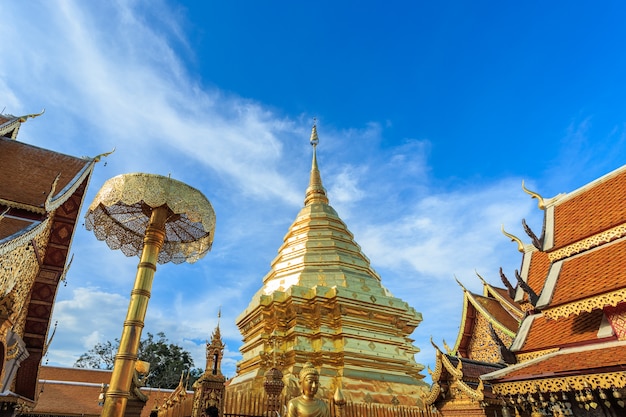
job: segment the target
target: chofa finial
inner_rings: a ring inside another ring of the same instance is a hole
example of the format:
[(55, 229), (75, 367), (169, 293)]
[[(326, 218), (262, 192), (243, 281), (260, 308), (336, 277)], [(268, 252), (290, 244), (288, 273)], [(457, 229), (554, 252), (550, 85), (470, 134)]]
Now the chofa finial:
[(542, 197), (537, 193), (529, 190), (525, 187), (524, 180), (522, 180), (522, 187), (523, 191), (530, 195), (532, 198), (536, 198), (538, 201), (538, 208), (542, 210), (545, 210), (545, 205), (543, 197)]
[(509, 238), (510, 238), (512, 242), (516, 242), (518, 246), (518, 251), (522, 253), (524, 253), (524, 246), (521, 240), (517, 237), (505, 231), (503, 224), (501, 228), (503, 234)]

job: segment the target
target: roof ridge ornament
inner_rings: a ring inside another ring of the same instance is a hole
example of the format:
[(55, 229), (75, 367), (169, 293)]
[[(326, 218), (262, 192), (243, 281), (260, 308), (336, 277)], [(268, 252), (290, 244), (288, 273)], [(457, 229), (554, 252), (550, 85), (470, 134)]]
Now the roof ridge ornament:
[(510, 282), (504, 273), (502, 267), (500, 267), (499, 271), (502, 283), (504, 284), (507, 289), (509, 295), (511, 299), (515, 299), (515, 289)]
[(45, 112), (45, 108), (39, 113), (34, 113), (21, 116), (18, 116), (17, 118), (20, 123), (22, 123), (26, 122), (28, 118), (35, 118), (44, 114)]
[(512, 242), (516, 242), (518, 246), (518, 251), (522, 253), (524, 253), (524, 245), (521, 240), (517, 237), (505, 231), (504, 227), (505, 226), (501, 225), (501, 230), (504, 235), (511, 239)]
[(522, 290), (528, 294), (529, 300), (533, 307), (536, 307), (539, 297), (530, 286), (526, 281), (524, 281), (520, 274), (518, 270), (515, 270), (515, 274), (519, 287), (523, 289)]
[(536, 198), (538, 201), (538, 208), (544, 211), (546, 207), (545, 204), (543, 197), (537, 193), (530, 190), (529, 190), (525, 187), (524, 180), (522, 180), (522, 187), (523, 191), (530, 195), (532, 198)]
[(537, 237), (535, 233), (532, 230), (527, 224), (525, 219), (522, 219), (522, 225), (525, 231), (530, 238), (531, 238), (533, 246), (539, 251), (543, 251), (543, 245), (545, 233), (545, 227), (542, 231), (542, 233), (541, 237)]

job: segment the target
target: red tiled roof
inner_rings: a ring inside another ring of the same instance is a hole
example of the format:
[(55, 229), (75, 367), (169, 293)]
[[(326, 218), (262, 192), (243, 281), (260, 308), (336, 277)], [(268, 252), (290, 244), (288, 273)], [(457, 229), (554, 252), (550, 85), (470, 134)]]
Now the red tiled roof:
[[(547, 277), (551, 264), (550, 260), (547, 253), (538, 251), (532, 252), (527, 282), (536, 294), (540, 293), (543, 287), (545, 280)], [(527, 295), (525, 295), (525, 299), (527, 299)]]
[(0, 240), (4, 239), (32, 225), (33, 225), (33, 221), (26, 219), (18, 219), (6, 216), (0, 222)]
[(476, 295), (474, 295), (475, 299), (484, 307), (491, 316), (494, 319), (498, 322), (503, 325), (509, 330), (513, 332), (517, 331), (519, 324), (517, 320), (495, 299)]
[(617, 370), (626, 371), (626, 347), (622, 345), (603, 348), (603, 347), (596, 349), (567, 352), (552, 355), (548, 355), (543, 359), (532, 363), (527, 366), (515, 367), (512, 371), (496, 379), (500, 383), (510, 381), (542, 378), (561, 377), (574, 374), (595, 373), (609, 372)]
[(543, 316), (539, 316), (534, 319), (525, 341), (522, 347), (517, 353), (521, 353), (567, 346), (591, 342), (598, 342), (597, 335), (603, 316), (603, 311), (597, 310), (590, 313), (584, 312), (577, 316), (571, 316), (554, 320), (550, 320)]
[(92, 383), (104, 383), (108, 384), (110, 380), (112, 372), (111, 370), (92, 369), (67, 367), (41, 366), (39, 376), (39, 380), (49, 380), (70, 381)]
[(575, 196), (555, 206), (554, 219), (554, 250), (625, 222), (626, 216), (626, 171), (624, 171), (597, 184)]
[[(74, 416), (99, 416), (103, 408), (98, 403), (98, 397), (101, 391), (100, 383), (109, 384), (112, 371), (88, 369), (41, 366), (39, 376), (40, 386), (39, 384), (40, 395), (32, 414), (44, 414)], [(150, 397), (142, 410), (141, 417), (148, 417), (151, 411), (157, 404), (161, 404), (165, 395), (169, 395), (173, 390), (150, 390), (142, 389), (143, 393)]]
[(513, 305), (517, 305), (517, 303), (511, 298), (507, 289), (491, 286), (489, 287), (493, 290), (500, 296), (507, 300), (507, 301)]
[(56, 176), (61, 174), (56, 187), (56, 193), (60, 192), (90, 161), (25, 144), (21, 142), (0, 137), (0, 185), (0, 199), (38, 207), (42, 207), (51, 189), (52, 184)]
[(626, 239), (613, 244), (608, 244), (598, 249), (567, 260), (563, 264), (549, 307), (553, 307), (559, 305), (612, 291), (626, 287)]

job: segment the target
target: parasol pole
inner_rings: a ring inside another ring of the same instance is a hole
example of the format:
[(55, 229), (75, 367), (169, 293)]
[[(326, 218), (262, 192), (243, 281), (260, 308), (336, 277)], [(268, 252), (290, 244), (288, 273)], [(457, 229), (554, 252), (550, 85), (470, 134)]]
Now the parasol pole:
[(128, 399), (139, 345), (149, 300), (158, 257), (165, 240), (165, 224), (168, 218), (169, 210), (165, 204), (152, 210), (148, 226), (145, 233), (144, 243), (129, 304), (118, 351), (115, 357), (115, 362), (109, 388), (106, 393), (105, 401), (101, 415), (103, 417), (123, 417)]

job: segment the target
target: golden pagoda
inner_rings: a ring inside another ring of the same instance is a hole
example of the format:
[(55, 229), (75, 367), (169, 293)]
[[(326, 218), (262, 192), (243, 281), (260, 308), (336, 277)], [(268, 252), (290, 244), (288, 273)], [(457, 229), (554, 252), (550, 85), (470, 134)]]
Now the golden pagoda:
[(229, 383), (227, 390), (231, 392), (263, 392), (264, 374), (271, 368), (279, 368), (283, 374), (288, 398), (299, 395), (298, 374), (305, 362), (311, 362), (320, 370), (320, 397), (330, 399), (338, 386), (349, 401), (388, 404), (421, 405), (421, 392), (428, 388), (421, 373), (424, 367), (416, 362), (414, 355), (419, 351), (410, 336), (422, 319), (421, 314), (402, 300), (393, 296), (384, 286), (345, 224), (331, 206), (322, 182), (316, 156), (317, 130), (314, 124), (310, 140), (313, 147), (312, 169), (303, 207), (290, 227), (268, 273), (263, 277), (263, 285), (236, 321), (243, 336), (242, 359), (238, 364), (237, 374)]

